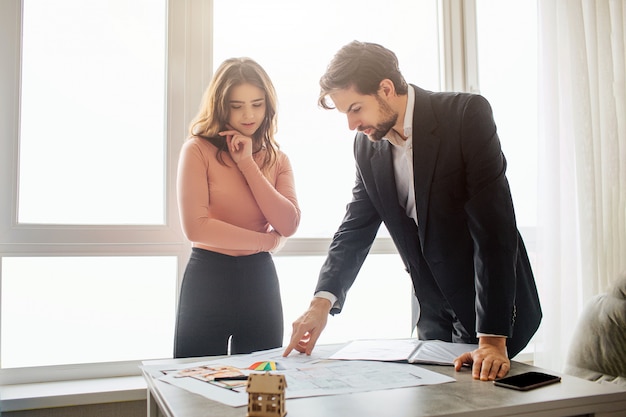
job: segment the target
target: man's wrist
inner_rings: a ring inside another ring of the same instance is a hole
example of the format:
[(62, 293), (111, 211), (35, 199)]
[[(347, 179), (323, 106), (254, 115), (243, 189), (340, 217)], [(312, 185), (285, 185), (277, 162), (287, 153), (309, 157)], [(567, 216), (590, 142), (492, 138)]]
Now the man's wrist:
[(322, 309), (329, 313), (333, 305), (330, 299), (316, 295), (312, 300), (311, 303), (310, 308), (315, 309)]
[(506, 344), (507, 338), (503, 336), (495, 336), (489, 335), (491, 336), (481, 335), (483, 336), (479, 336), (479, 346), (482, 345), (488, 345), (497, 347), (502, 349), (506, 349)]

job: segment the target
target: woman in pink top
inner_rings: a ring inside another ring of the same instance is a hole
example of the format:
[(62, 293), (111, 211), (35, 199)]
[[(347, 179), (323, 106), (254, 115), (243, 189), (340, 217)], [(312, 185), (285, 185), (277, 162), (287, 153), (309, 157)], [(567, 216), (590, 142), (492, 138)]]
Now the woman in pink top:
[(245, 353), (282, 346), (283, 336), (283, 316), (278, 278), (270, 253), (279, 249), (287, 237), (295, 233), (300, 221), (300, 210), (297, 202), (292, 169), (288, 158), (280, 149), (274, 138), (276, 127), (276, 94), (272, 82), (261, 66), (249, 58), (233, 58), (225, 61), (217, 70), (203, 97), (199, 112), (190, 125), (190, 137), (183, 145), (179, 160), (177, 188), (179, 209), (183, 231), (192, 244), (192, 253), (186, 268), (180, 292), (175, 334), (174, 357), (185, 357), (227, 354), (230, 339), (230, 353)]

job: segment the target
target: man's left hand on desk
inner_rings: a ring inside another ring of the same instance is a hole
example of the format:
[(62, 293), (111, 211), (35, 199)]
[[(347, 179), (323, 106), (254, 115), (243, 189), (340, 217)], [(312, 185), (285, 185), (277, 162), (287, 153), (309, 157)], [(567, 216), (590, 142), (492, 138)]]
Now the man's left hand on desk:
[(479, 379), (483, 381), (491, 381), (506, 376), (511, 367), (506, 348), (506, 338), (500, 337), (480, 337), (479, 342), (479, 347), (475, 350), (463, 354), (455, 359), (455, 370), (460, 371), (463, 365), (467, 364), (472, 366), (472, 375), (474, 379)]

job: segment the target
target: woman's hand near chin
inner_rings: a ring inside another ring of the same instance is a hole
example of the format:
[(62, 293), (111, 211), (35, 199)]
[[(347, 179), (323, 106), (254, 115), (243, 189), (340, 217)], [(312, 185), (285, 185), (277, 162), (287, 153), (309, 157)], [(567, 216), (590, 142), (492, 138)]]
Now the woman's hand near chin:
[(238, 164), (241, 160), (252, 156), (253, 143), (252, 138), (243, 135), (239, 132), (233, 129), (219, 132), (219, 136), (226, 136), (227, 145), (230, 155), (234, 162)]

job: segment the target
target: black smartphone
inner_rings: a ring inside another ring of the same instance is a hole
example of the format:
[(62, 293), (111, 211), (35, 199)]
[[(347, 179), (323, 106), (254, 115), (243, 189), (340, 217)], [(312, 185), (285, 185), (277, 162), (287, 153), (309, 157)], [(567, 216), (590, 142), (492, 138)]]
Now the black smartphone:
[(561, 381), (561, 377), (540, 372), (531, 371), (517, 375), (505, 377), (494, 381), (494, 385), (508, 388), (522, 391), (526, 391)]

